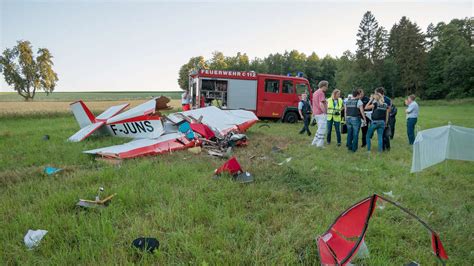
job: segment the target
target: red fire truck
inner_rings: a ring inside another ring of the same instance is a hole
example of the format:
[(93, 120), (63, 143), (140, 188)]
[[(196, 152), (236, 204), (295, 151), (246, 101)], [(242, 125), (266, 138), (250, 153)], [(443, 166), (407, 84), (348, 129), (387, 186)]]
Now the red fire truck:
[(258, 74), (254, 72), (233, 71), (219, 70), (200, 70), (190, 74), (189, 88), (192, 98), (192, 103), (194, 108), (200, 107), (217, 103), (221, 108), (236, 109), (244, 109), (254, 111), (257, 116), (261, 118), (281, 118), (284, 122), (295, 123), (299, 118), (297, 107), (299, 100), (299, 95), (305, 92), (311, 96), (311, 88), (307, 79), (300, 77), (266, 74)]

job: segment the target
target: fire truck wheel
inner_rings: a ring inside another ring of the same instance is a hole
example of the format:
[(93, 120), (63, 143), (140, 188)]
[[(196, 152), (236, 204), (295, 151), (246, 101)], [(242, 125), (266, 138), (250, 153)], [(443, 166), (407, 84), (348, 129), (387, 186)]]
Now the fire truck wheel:
[(291, 112), (287, 112), (284, 117), (283, 121), (287, 123), (296, 123), (298, 120), (298, 116), (296, 112), (295, 112), (289, 111)]

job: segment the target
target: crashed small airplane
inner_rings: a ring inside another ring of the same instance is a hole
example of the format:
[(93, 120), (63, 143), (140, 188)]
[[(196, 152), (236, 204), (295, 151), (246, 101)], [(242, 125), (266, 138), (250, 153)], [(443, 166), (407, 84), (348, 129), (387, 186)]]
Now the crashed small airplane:
[[(126, 159), (140, 156), (160, 154), (202, 145), (202, 139), (216, 138), (222, 138), (230, 134), (246, 132), (245, 131), (259, 120), (253, 112), (244, 110), (223, 110), (213, 106), (171, 114), (166, 116), (161, 114), (159, 110), (172, 109), (167, 104), (171, 99), (162, 96), (153, 99), (126, 111), (122, 112), (130, 104), (123, 104), (111, 107), (96, 117), (92, 113), (82, 101), (77, 101), (71, 104), (71, 109), (81, 129), (67, 140), (78, 143), (93, 134), (98, 135), (109, 135), (119, 137), (126, 137), (135, 139), (130, 142), (124, 144), (84, 151), (84, 153), (99, 155), (108, 158)], [(200, 138), (193, 133), (199, 134)]]

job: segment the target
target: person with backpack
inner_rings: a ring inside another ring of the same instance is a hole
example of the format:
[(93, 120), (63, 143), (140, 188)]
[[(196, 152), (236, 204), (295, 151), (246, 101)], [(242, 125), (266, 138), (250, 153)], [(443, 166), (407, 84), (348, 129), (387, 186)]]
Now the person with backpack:
[[(385, 127), (383, 137), (383, 151), (390, 151), (391, 146), (390, 145), (390, 138), (391, 130), (389, 125), (385, 125)], [(387, 106), (389, 113), (391, 112), (392, 102), (390, 98), (385, 95), (385, 89), (382, 87), (378, 87), (375, 91), (375, 93), (377, 93), (381, 94), (384, 100), (384, 103), (388, 105)]]
[(331, 97), (327, 99), (328, 106), (327, 113), (327, 144), (330, 144), (331, 140), (332, 127), (334, 126), (336, 133), (337, 142), (337, 146), (341, 146), (341, 139), (340, 124), (342, 119), (341, 115), (343, 107), (343, 101), (340, 97), (340, 90), (336, 89), (332, 92)]
[(303, 121), (304, 125), (302, 129), (300, 130), (299, 134), (304, 134), (302, 133), (307, 132), (308, 136), (312, 135), (309, 129), (309, 126), (311, 118), (311, 108), (310, 104), (307, 99), (307, 95), (308, 94), (304, 93), (300, 95), (300, 101), (298, 104), (298, 110), (300, 117)]
[(345, 111), (347, 128), (348, 132), (347, 141), (347, 146), (349, 151), (356, 152), (358, 148), (358, 137), (361, 124), (361, 118), (366, 121), (365, 113), (364, 113), (362, 100), (360, 100), (362, 93), (361, 95), (362, 89), (355, 89), (352, 94), (352, 98), (348, 99), (345, 106)]
[(377, 131), (378, 143), (378, 151), (381, 152), (383, 151), (383, 137), (384, 131), (388, 124), (389, 113), (388, 106), (384, 101), (383, 96), (379, 93), (375, 93), (368, 103), (365, 109), (372, 109), (371, 119), (372, 121), (368, 129), (367, 136), (366, 135), (367, 149), (369, 153), (371, 149), (371, 139), (375, 131)]

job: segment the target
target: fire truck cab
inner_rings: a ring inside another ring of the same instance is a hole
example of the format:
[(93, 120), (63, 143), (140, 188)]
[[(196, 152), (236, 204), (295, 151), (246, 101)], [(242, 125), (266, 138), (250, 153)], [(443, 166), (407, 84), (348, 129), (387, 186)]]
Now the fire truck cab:
[(260, 118), (281, 118), (284, 122), (295, 123), (299, 118), (298, 111), (299, 95), (305, 92), (311, 97), (311, 88), (307, 79), (300, 77), (266, 74), (259, 74), (252, 72), (215, 70), (200, 70), (190, 74), (189, 89), (192, 99), (193, 108), (197, 108), (212, 105), (216, 105), (224, 109), (244, 109), (252, 111)]

